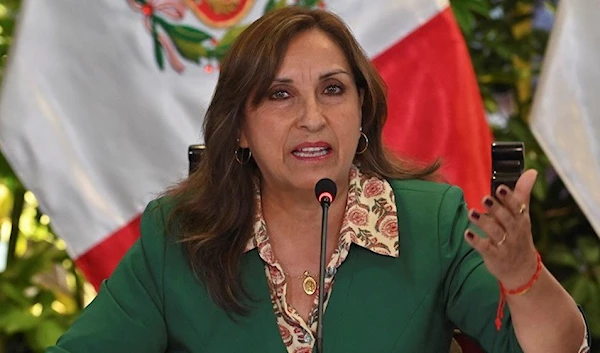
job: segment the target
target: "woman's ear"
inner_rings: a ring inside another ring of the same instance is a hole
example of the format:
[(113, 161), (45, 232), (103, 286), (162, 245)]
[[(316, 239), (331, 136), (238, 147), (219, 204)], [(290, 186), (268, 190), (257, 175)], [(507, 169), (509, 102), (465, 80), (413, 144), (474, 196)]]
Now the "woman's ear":
[(248, 139), (245, 132), (245, 129), (242, 128), (240, 131), (239, 140), (238, 138), (239, 147), (244, 148), (249, 148)]

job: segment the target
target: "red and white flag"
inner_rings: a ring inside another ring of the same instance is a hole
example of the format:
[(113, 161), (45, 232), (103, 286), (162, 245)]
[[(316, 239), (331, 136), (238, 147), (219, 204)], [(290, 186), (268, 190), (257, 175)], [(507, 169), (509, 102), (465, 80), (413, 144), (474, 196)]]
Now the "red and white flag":
[[(239, 31), (281, 1), (265, 0), (228, 2), (184, 0), (72, 0), (50, 1), (25, 0), (0, 102), (0, 147), (25, 185), (35, 193), (43, 211), (51, 217), (53, 228), (67, 243), (69, 252), (95, 286), (110, 274), (124, 253), (139, 235), (139, 217), (146, 204), (166, 187), (187, 175), (187, 146), (201, 141), (202, 116), (211, 98), (218, 75), (218, 60)], [(384, 141), (396, 151), (408, 157), (429, 161), (442, 156), (448, 181), (463, 187), (469, 204), (476, 206), (490, 186), (490, 147), (491, 139), (466, 45), (446, 0), (384, 0), (376, 2), (346, 0), (308, 1), (294, 1), (307, 6), (322, 6), (338, 14), (348, 23), (388, 85), (390, 114), (384, 133)]]

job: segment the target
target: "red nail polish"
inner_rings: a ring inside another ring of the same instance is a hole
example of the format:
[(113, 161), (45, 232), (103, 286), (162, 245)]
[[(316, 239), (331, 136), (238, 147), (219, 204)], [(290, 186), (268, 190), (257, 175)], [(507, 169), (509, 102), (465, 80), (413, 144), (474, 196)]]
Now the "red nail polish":
[(479, 220), (480, 219), (480, 215), (477, 211), (473, 210), (472, 212), (472, 216), (475, 220)]
[(504, 187), (500, 187), (499, 193), (501, 196), (505, 196), (507, 195), (507, 191)]
[(471, 241), (474, 237), (474, 235), (471, 231), (467, 231), (466, 235)]

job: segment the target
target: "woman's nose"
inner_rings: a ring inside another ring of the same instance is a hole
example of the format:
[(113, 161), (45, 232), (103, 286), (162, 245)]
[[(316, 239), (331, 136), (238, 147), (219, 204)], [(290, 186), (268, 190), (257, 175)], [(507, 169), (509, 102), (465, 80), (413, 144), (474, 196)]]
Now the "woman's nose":
[(323, 114), (323, 110), (318, 101), (315, 97), (311, 97), (303, 100), (302, 112), (298, 121), (299, 127), (306, 129), (310, 131), (317, 131), (323, 128), (326, 122), (325, 118)]

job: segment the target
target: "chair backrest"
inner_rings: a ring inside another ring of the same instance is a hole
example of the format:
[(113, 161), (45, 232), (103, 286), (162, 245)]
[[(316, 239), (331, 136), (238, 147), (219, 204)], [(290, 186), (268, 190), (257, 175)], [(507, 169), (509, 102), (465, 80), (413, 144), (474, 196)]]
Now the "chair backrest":
[(188, 146), (188, 158), (189, 164), (188, 169), (190, 174), (197, 168), (200, 163), (202, 155), (205, 149), (205, 145), (203, 144), (196, 144)]

